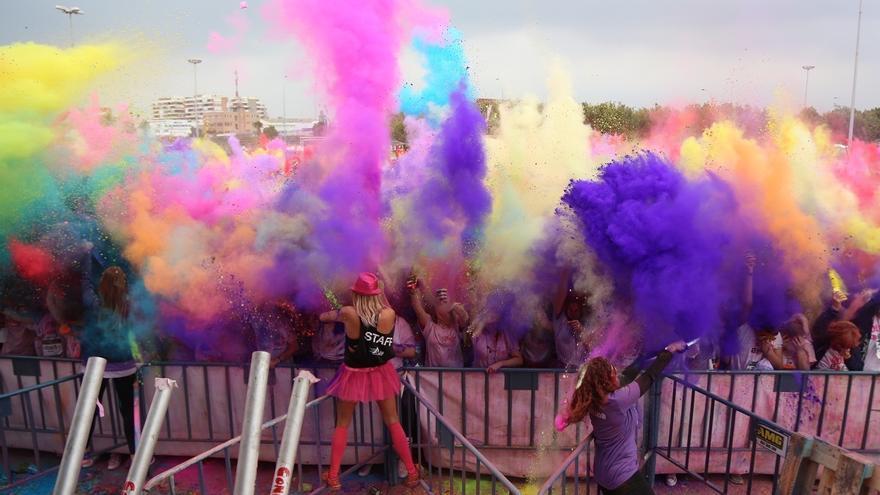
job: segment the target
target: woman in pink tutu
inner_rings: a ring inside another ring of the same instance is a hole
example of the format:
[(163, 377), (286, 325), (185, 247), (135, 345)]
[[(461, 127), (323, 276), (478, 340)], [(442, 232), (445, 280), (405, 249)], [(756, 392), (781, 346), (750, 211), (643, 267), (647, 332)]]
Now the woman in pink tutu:
[(327, 393), (337, 398), (337, 412), (336, 425), (331, 444), (330, 467), (326, 476), (327, 486), (334, 491), (341, 489), (339, 477), (341, 460), (346, 447), (349, 425), (352, 419), (355, 406), (358, 402), (376, 401), (389, 431), (394, 449), (405, 465), (408, 475), (404, 484), (411, 488), (419, 485), (419, 473), (414, 465), (408, 440), (399, 422), (396, 399), (401, 389), (400, 380), (390, 360), (394, 358), (393, 341), (396, 317), (395, 311), (389, 307), (377, 276), (371, 273), (361, 273), (352, 288), (352, 304), (320, 315), (321, 322), (341, 322), (345, 325), (346, 341), (344, 363), (328, 388)]

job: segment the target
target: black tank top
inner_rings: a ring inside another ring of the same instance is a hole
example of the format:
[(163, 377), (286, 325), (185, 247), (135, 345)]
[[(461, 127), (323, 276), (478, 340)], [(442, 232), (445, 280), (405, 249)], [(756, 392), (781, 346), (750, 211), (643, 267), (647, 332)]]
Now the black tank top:
[(383, 365), (395, 356), (392, 347), (394, 328), (387, 335), (380, 333), (376, 327), (365, 325), (361, 320), (360, 325), (360, 335), (358, 339), (351, 339), (346, 333), (346, 344), (344, 361), (345, 365), (351, 368), (365, 368)]

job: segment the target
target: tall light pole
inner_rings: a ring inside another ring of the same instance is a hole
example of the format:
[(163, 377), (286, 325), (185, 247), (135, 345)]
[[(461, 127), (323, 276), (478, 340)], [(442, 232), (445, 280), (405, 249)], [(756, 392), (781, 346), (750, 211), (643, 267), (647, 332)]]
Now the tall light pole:
[(862, 12), (862, 0), (859, 0), (859, 7), (856, 38), (856, 44), (854, 60), (854, 68), (852, 89), (851, 98), (850, 113), (847, 148), (848, 152), (851, 148), (853, 137), (853, 133), (855, 113), (855, 104), (856, 88), (858, 68), (858, 59), (860, 36), (860, 31)]
[(807, 108), (808, 94), (809, 74), (811, 70), (816, 67), (813, 65), (805, 65), (801, 67), (806, 71), (806, 77), (804, 95), (803, 108)]
[[(191, 58), (186, 61), (193, 65), (194, 88), (193, 99), (193, 116), (195, 120), (196, 114), (197, 106), (197, 97), (198, 93), (197, 86), (197, 68), (198, 64), (202, 63), (202, 59), (195, 58)], [(196, 127), (196, 137), (200, 136), (199, 135), (199, 124), (197, 120), (195, 121)]]
[(197, 65), (202, 63), (202, 59), (195, 58), (187, 59), (187, 62), (193, 65), (194, 73), (193, 72), (194, 82), (194, 94), (193, 92), (194, 97), (198, 95), (197, 86)]
[(68, 7), (61, 5), (56, 5), (55, 8), (69, 17), (70, 46), (72, 47), (74, 44), (74, 40), (72, 19), (73, 15), (82, 15), (85, 13), (78, 7)]

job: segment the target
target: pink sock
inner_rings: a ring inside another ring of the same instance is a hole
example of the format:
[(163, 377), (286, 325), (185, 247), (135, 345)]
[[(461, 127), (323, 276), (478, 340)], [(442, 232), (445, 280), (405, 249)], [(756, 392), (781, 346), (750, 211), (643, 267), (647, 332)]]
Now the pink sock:
[(332, 438), (331, 444), (330, 467), (328, 473), (329, 478), (334, 479), (339, 477), (341, 461), (347, 444), (347, 427), (337, 427), (334, 431)]
[(409, 442), (399, 422), (388, 426), (394, 450), (403, 462), (410, 476), (417, 474), (417, 471), (414, 465), (410, 449)]

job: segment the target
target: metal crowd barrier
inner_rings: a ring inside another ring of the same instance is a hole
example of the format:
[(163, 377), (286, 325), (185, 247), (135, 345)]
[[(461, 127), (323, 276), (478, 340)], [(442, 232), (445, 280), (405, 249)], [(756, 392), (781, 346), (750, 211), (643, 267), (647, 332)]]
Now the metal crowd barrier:
[[(754, 416), (788, 431), (800, 431), (864, 454), (880, 453), (880, 430), (867, 428), (880, 413), (877, 373), (801, 372), (709, 372), (692, 372), (664, 380), (660, 398), (649, 406), (642, 447), (650, 453), (661, 451), (698, 475), (723, 476), (746, 473), (730, 472), (721, 458), (728, 452), (724, 437), (728, 415), (735, 415), (735, 433), (746, 427)], [(506, 369), (493, 377), (481, 369), (413, 367), (405, 370), (414, 389), (437, 410), (432, 413), (420, 402), (421, 417), (434, 417), (433, 432), (446, 431), (436, 426), (436, 417), (442, 417), (503, 472), (510, 474), (493, 456), (531, 455), (549, 450), (560, 456), (550, 468), (557, 468), (572, 449), (580, 449), (588, 428), (578, 431), (576, 441), (559, 442), (545, 438), (554, 429), (544, 416), (554, 417), (572, 387), (572, 375), (563, 370)], [(158, 438), (156, 455), (193, 455), (189, 467), (200, 470), (210, 462), (225, 463), (227, 486), (231, 491), (237, 441), (226, 440), (239, 435), (247, 369), (242, 363), (148, 362), (141, 370), (146, 385), (140, 388), (141, 411), (153, 397), (152, 377), (161, 376), (178, 381), (181, 391), (173, 396)], [(0, 366), (7, 390), (12, 380), (20, 390), (0, 396), (0, 424), (7, 434), (16, 433), (17, 448), (39, 453), (49, 433), (57, 444), (69, 427), (71, 405), (78, 393), (78, 360), (0, 357)], [(316, 468), (319, 475), (328, 462), (329, 436), (335, 415), (334, 402), (321, 398), (308, 403), (292, 492), (311, 492), (318, 483), (310, 480)], [(270, 386), (264, 419), (275, 418), (265, 424), (260, 441), (261, 461), (275, 461), (280, 448), (281, 406), (276, 400), (289, 397), (294, 375), (304, 368), (325, 379), (334, 375), (335, 365), (290, 367), (282, 365), (270, 372)], [(359, 466), (387, 455), (387, 441), (377, 408), (361, 405), (351, 430), (353, 437), (349, 450), (358, 451), (355, 457), (342, 462)], [(102, 402), (112, 411), (98, 423), (94, 436), (105, 450), (125, 444), (110, 386)], [(580, 489), (571, 481), (589, 479), (585, 469), (574, 475), (591, 451), (586, 446), (577, 462), (571, 460), (564, 484), (558, 476), (549, 490)], [(660, 455), (651, 455), (645, 468), (648, 474), (686, 472)], [(53, 422), (58, 402), (49, 400), (55, 387), (69, 404), (62, 408), (63, 428)], [(468, 464), (455, 459), (443, 473), (468, 471)], [(734, 445), (730, 452), (740, 456), (749, 454), (749, 446)], [(447, 400), (453, 396), (463, 397), (480, 395), (455, 405)], [(752, 414), (747, 422), (741, 412), (722, 412), (734, 406)], [(710, 451), (709, 468), (697, 451)], [(768, 454), (758, 451), (756, 462), (759, 466)], [(319, 395), (327, 380), (316, 386), (315, 395)], [(438, 387), (448, 393), (431, 397)], [(206, 481), (200, 472), (197, 482), (203, 487)], [(30, 406), (18, 398), (28, 394)], [(4, 461), (7, 473), (11, 479), (10, 464)], [(32, 431), (43, 441), (32, 441)], [(28, 389), (40, 385), (40, 394)], [(543, 472), (552, 474), (559, 469), (548, 469)], [(766, 469), (767, 476), (779, 471)], [(654, 431), (658, 440), (650, 442)], [(695, 459), (703, 464), (696, 469)], [(719, 418), (708, 423), (705, 418)]]
[[(229, 493), (233, 493), (234, 485), (233, 481), (234, 475), (232, 452), (241, 443), (242, 437), (238, 435), (156, 475), (145, 483), (144, 490), (149, 493), (169, 493), (176, 495), (180, 489), (187, 493), (196, 493), (203, 494), (214, 493), (218, 490), (209, 490), (205, 470), (205, 465), (222, 456), (225, 473), (225, 488)], [(293, 493), (321, 493), (320, 481), (329, 461), (330, 434), (325, 440), (321, 438), (321, 426), (322, 418), (335, 418), (335, 404), (330, 396), (324, 395), (309, 401), (305, 406), (303, 424), (310, 424), (315, 426), (318, 438), (311, 440), (298, 439), (299, 454), (291, 470), (293, 475), (289, 490)], [(378, 444), (371, 441), (373, 437), (372, 424), (367, 424), (370, 418), (379, 417), (379, 411), (375, 405), (365, 406), (359, 404), (349, 430), (355, 440), (349, 442), (349, 456), (344, 464), (352, 465), (341, 474), (345, 476), (386, 455), (388, 446)], [(198, 487), (178, 487), (174, 477), (195, 467)], [(263, 433), (267, 433), (288, 419), (288, 415), (284, 414), (263, 423), (260, 428)], [(314, 456), (322, 460), (311, 469), (300, 459), (304, 448), (312, 451)], [(274, 441), (277, 437), (273, 436), (273, 448), (281, 449)], [(262, 439), (263, 444), (270, 443)]]
[[(732, 488), (732, 475), (741, 475), (746, 486), (746, 493), (752, 493), (756, 480), (766, 485), (757, 492), (776, 493), (785, 445), (778, 445), (779, 452), (771, 452), (764, 447), (763, 437), (768, 435), (782, 439), (789, 437), (792, 431), (690, 381), (686, 378), (668, 374), (664, 379), (656, 382), (652, 388), (648, 415), (650, 419), (645, 429), (646, 455), (650, 458), (645, 470), (649, 481), (653, 484), (656, 461), (667, 462), (683, 473), (695, 479), (715, 493), (726, 494)], [(672, 409), (668, 415), (658, 405), (661, 391), (671, 386)], [(773, 465), (773, 469), (759, 480), (755, 467)], [(702, 413), (694, 411), (697, 403), (702, 403)], [(677, 407), (679, 396), (683, 401), (681, 406)], [(767, 490), (767, 483), (772, 484), (772, 490)]]
[(590, 495), (594, 488), (598, 495), (598, 489), (592, 481), (592, 455), (594, 439), (591, 433), (581, 441), (563, 462), (546, 480), (537, 495), (553, 495), (556, 490), (563, 495), (572, 492), (576, 495), (584, 494)]
[[(2, 462), (0, 473), (0, 489), (14, 488), (41, 476), (56, 472), (59, 468), (62, 452), (66, 443), (74, 414), (74, 407), (79, 396), (83, 374), (81, 361), (72, 359), (44, 358), (30, 356), (0, 356), (0, 369), (3, 373), (3, 378), (0, 382), (0, 458)], [(101, 401), (105, 408), (105, 418), (96, 419), (91, 455), (99, 455), (125, 445), (121, 416), (117, 408), (112, 386), (107, 387)], [(17, 389), (6, 392), (10, 387), (9, 378), (13, 379)]]
[[(422, 466), (428, 471), (421, 482), (424, 489), (430, 494), (456, 493), (457, 488), (461, 494), (485, 494), (507, 493), (513, 495), (520, 495), (519, 489), (503, 474), (459, 431), (407, 380), (403, 379), (404, 389), (415, 397), (417, 417), (421, 419), (424, 413), (428, 421), (420, 421), (410, 445), (418, 452), (415, 461), (417, 465)], [(438, 462), (448, 454), (448, 462)], [(467, 469), (463, 466), (474, 465), (474, 469)], [(456, 470), (456, 461), (460, 462), (459, 466)]]

